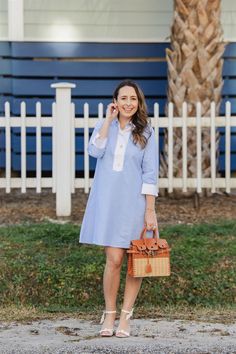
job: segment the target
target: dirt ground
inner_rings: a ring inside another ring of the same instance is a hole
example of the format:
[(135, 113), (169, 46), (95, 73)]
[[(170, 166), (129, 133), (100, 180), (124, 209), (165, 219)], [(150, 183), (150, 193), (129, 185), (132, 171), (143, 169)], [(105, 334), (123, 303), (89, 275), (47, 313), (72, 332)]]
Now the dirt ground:
[[(195, 197), (189, 197), (173, 198), (160, 196), (156, 200), (156, 208), (159, 225), (170, 224), (179, 224), (184, 223), (189, 224), (201, 222), (212, 222), (221, 219), (236, 219), (236, 192), (229, 195), (222, 193), (215, 194), (209, 197), (200, 197), (198, 209)], [(50, 189), (43, 189), (41, 194), (37, 194), (34, 190), (28, 190), (26, 194), (22, 194), (19, 190), (12, 190), (11, 194), (6, 194), (4, 190), (0, 190), (0, 225), (15, 224), (25, 222), (40, 222), (46, 220), (57, 220), (56, 211), (56, 196), (52, 193)], [(88, 196), (82, 189), (77, 189), (75, 194), (72, 195), (72, 213), (70, 217), (60, 218), (69, 221), (80, 224), (82, 220), (85, 209)]]
[(92, 321), (87, 321), (80, 319), (67, 318), (53, 321), (45, 320), (30, 322), (26, 324), (14, 323), (0, 323), (0, 332), (1, 354), (8, 354), (87, 354), (98, 353), (128, 354), (132, 353), (141, 354), (152, 354), (156, 353), (161, 354), (182, 354), (187, 353), (198, 354), (231, 354), (236, 353), (236, 324), (225, 324), (178, 320), (172, 321), (160, 319), (132, 319), (132, 334), (130, 338), (120, 339), (114, 336), (111, 338), (100, 338), (98, 332), (100, 328), (99, 324)]

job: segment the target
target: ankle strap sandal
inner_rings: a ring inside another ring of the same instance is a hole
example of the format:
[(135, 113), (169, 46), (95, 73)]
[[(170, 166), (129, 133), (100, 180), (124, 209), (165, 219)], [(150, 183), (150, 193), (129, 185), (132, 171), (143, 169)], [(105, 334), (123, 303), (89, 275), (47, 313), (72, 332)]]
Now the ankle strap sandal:
[(132, 308), (131, 311), (129, 311), (122, 309), (121, 312), (123, 312), (127, 314), (126, 316), (126, 320), (130, 319), (133, 315), (134, 308)]
[(102, 324), (103, 323), (105, 319), (105, 315), (108, 314), (116, 313), (116, 310), (112, 311), (108, 311), (104, 310), (101, 318), (100, 324)]
[[(130, 336), (130, 330), (129, 332), (124, 330), (125, 329), (118, 328), (116, 332), (116, 337), (121, 338), (126, 338)], [(132, 307), (131, 311), (128, 311), (123, 309), (120, 311), (126, 314), (125, 319), (128, 320), (133, 316), (134, 307), (133, 309)]]
[[(99, 331), (100, 335), (100, 336), (105, 337), (109, 337), (113, 336), (114, 332), (114, 325), (113, 328), (103, 328), (103, 329)], [(115, 309), (114, 311), (108, 311), (104, 310), (102, 316), (100, 323), (101, 325), (104, 322), (106, 314), (112, 314), (116, 313)]]

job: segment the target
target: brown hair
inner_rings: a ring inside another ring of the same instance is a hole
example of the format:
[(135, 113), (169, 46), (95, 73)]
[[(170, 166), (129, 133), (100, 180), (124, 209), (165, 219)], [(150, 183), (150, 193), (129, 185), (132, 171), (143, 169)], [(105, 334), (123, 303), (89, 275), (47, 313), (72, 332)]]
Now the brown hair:
[(132, 119), (132, 123), (133, 123), (135, 127), (132, 131), (133, 142), (136, 144), (139, 143), (142, 149), (145, 148), (145, 147), (147, 143), (147, 139), (144, 133), (146, 131), (149, 124), (149, 120), (147, 110), (147, 106), (145, 100), (145, 98), (143, 92), (139, 86), (138, 85), (138, 84), (131, 80), (127, 79), (123, 81), (116, 87), (116, 88), (113, 94), (113, 100), (118, 98), (119, 91), (122, 87), (126, 86), (133, 87), (137, 95), (138, 101), (138, 108), (137, 112), (133, 115)]

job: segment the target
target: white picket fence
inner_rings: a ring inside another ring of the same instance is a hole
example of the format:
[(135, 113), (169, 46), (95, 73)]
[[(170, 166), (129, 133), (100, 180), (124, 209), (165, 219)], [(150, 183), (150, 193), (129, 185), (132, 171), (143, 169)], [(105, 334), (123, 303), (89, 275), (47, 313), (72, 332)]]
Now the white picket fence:
[[(85, 194), (89, 192), (93, 179), (89, 177), (89, 157), (87, 151), (89, 139), (89, 128), (93, 128), (99, 118), (103, 118), (104, 112), (102, 103), (98, 104), (98, 118), (89, 118), (89, 104), (84, 104), (84, 118), (75, 118), (75, 108), (71, 100), (71, 90), (76, 85), (69, 83), (58, 83), (51, 86), (56, 89), (56, 101), (52, 106), (52, 117), (41, 117), (41, 103), (36, 103), (36, 117), (26, 117), (26, 104), (21, 102), (21, 117), (10, 117), (10, 103), (5, 103), (5, 117), (0, 117), (0, 128), (5, 128), (6, 164), (5, 176), (0, 178), (0, 188), (4, 188), (6, 193), (10, 193), (12, 188), (20, 188), (22, 193), (26, 193), (27, 188), (35, 188), (37, 193), (41, 192), (42, 188), (52, 188), (52, 192), (56, 194), (56, 212), (58, 216), (69, 216), (71, 212), (71, 193), (75, 192), (75, 188), (84, 188)], [(187, 105), (183, 104), (183, 117), (173, 117), (173, 104), (169, 105), (168, 117), (159, 119), (159, 107), (157, 102), (154, 106), (154, 117), (150, 118), (155, 131), (156, 138), (159, 139), (159, 128), (168, 128), (168, 178), (159, 178), (158, 189), (167, 188), (170, 194), (176, 187), (186, 193), (189, 188), (194, 189), (199, 193), (205, 188), (210, 188), (213, 194), (217, 189), (223, 189), (229, 194), (232, 188), (236, 188), (236, 177), (232, 177), (230, 172), (231, 168), (230, 154), (231, 150), (230, 141), (231, 127), (236, 127), (236, 117), (231, 116), (230, 102), (226, 103), (226, 117), (215, 117), (215, 104), (211, 104), (211, 117), (201, 117), (201, 104), (197, 103), (197, 117), (187, 117)], [(53, 153), (52, 166), (52, 177), (42, 177), (41, 160), (41, 131), (42, 127), (52, 127), (52, 149)], [(187, 176), (187, 127), (196, 127), (197, 139), (197, 178), (191, 178)], [(202, 178), (201, 159), (201, 127), (210, 127), (211, 131), (211, 178)], [(11, 127), (20, 127), (21, 131), (21, 177), (11, 177)], [(26, 177), (26, 130), (29, 126), (36, 128), (36, 177)], [(183, 155), (183, 175), (181, 179), (173, 177), (173, 127), (182, 127)], [(215, 144), (215, 135), (216, 127), (225, 127), (225, 177), (216, 177)], [(75, 178), (75, 128), (84, 128), (84, 178)]]

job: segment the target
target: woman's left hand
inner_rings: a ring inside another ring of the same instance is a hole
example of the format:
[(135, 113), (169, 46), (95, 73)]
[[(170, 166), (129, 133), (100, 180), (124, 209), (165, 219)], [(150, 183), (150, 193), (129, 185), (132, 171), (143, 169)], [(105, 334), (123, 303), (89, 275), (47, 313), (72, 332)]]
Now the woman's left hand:
[(157, 219), (156, 215), (155, 210), (149, 210), (149, 209), (145, 211), (145, 225), (147, 230), (153, 230), (157, 228)]

